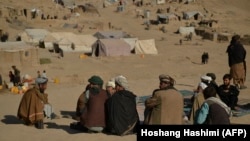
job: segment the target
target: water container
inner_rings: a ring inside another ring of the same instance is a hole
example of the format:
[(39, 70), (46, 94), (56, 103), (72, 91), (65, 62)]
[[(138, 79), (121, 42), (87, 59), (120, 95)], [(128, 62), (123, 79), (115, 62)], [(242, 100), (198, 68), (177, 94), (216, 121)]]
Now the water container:
[(55, 78), (54, 81), (54, 83), (58, 84), (59, 83), (59, 79), (57, 78)]

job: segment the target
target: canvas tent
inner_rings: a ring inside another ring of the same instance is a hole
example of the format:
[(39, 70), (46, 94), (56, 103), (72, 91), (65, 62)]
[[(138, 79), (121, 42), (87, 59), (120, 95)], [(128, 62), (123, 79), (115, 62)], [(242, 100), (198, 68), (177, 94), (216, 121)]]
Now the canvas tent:
[(101, 39), (109, 39), (111, 38), (116, 39), (125, 38), (129, 38), (130, 36), (124, 32), (122, 31), (98, 31), (100, 32), (96, 32), (94, 35), (96, 38)]
[(179, 27), (179, 31), (178, 29), (179, 34), (184, 35), (190, 35), (188, 34), (192, 33), (192, 35), (196, 35), (195, 31), (195, 27)]
[(33, 44), (34, 45), (38, 45), (40, 41), (44, 39), (46, 36), (46, 35), (50, 33), (48, 30), (44, 29), (25, 29), (24, 32), (22, 32), (19, 36), (21, 37), (21, 41), (23, 41), (27, 43)]
[(125, 40), (119, 39), (98, 39), (94, 44), (92, 47), (92, 54), (93, 58), (95, 55), (96, 57), (101, 56), (126, 56), (130, 55), (130, 48), (129, 44), (124, 41)]
[(104, 8), (112, 5), (116, 3), (118, 0), (104, 0), (103, 3), (103, 5), (102, 5)]
[(167, 1), (165, 0), (156, 0), (156, 3), (159, 4), (163, 4)]
[(123, 40), (127, 43), (129, 44), (131, 52), (133, 50), (134, 50), (136, 43), (138, 39), (139, 38), (120, 38)]
[(157, 14), (157, 21), (162, 24), (167, 24), (169, 21), (168, 17), (164, 14)]
[(0, 63), (2, 67), (7, 66), (5, 67), (10, 67), (11, 65), (22, 66), (34, 66), (39, 65), (38, 48), (34, 47), (29, 45), (24, 42), (0, 42)]
[(157, 21), (161, 23), (165, 23), (165, 24), (172, 20), (178, 20), (178, 16), (173, 13), (165, 13), (161, 14), (157, 14)]
[(92, 35), (87, 34), (85, 35), (80, 34), (80, 35), (75, 34), (70, 32), (51, 32), (46, 38), (45, 36), (44, 43), (46, 48), (53, 48), (56, 43), (63, 51), (68, 52), (76, 52), (91, 53), (92, 51), (92, 46), (95, 42), (98, 39)]
[(134, 50), (135, 54), (158, 54), (158, 51), (155, 44), (155, 39), (146, 39), (144, 40), (137, 40), (135, 46)]
[(202, 13), (198, 11), (186, 11), (188, 12), (183, 12), (183, 19), (188, 20), (192, 19), (197, 20), (198, 20), (204, 17)]

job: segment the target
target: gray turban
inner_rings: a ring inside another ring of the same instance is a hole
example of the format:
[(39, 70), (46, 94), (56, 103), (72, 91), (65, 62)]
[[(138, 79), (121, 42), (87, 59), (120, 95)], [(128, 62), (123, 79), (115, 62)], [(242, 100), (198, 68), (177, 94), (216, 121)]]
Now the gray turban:
[(48, 79), (44, 77), (38, 77), (37, 79), (36, 77), (35, 83), (38, 84), (42, 84), (47, 83)]
[(127, 77), (125, 77), (121, 75), (116, 77), (115, 78), (115, 83), (116, 83), (121, 86), (126, 90), (130, 89), (129, 88), (128, 82), (126, 78)]

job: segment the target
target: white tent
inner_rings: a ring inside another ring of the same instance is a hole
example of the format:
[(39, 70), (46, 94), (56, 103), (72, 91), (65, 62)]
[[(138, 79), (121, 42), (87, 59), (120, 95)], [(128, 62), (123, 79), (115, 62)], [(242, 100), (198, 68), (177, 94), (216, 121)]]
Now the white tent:
[(156, 3), (159, 4), (163, 4), (167, 1), (165, 0), (156, 0)]
[(19, 35), (21, 38), (21, 40), (27, 43), (32, 43), (30, 44), (38, 45), (39, 43), (39, 41), (43, 40), (46, 36), (46, 35), (50, 33), (48, 30), (44, 29), (24, 29), (26, 30)]
[(195, 27), (179, 27), (179, 28), (178, 32), (182, 35), (190, 35), (188, 34), (192, 33), (192, 35), (196, 35), (195, 32)]
[(186, 11), (188, 12), (183, 12), (183, 19), (188, 20), (192, 19), (197, 20), (203, 17), (204, 17), (202, 13), (198, 11)]
[(58, 45), (63, 51), (70, 52), (76, 52), (91, 53), (92, 51), (92, 46), (95, 42), (98, 39), (92, 35), (86, 34), (88, 35), (81, 35), (83, 34), (78, 35), (70, 32), (52, 32), (44, 39), (45, 47), (48, 48), (53, 48), (54, 44), (58, 44)]
[(135, 54), (158, 54), (158, 51), (155, 44), (155, 40), (153, 39), (148, 39), (144, 40), (137, 40), (136, 43), (135, 47), (134, 51), (135, 49)]
[(127, 43), (130, 45), (130, 49), (131, 51), (135, 48), (136, 42), (138, 39), (139, 38), (120, 38), (122, 39)]

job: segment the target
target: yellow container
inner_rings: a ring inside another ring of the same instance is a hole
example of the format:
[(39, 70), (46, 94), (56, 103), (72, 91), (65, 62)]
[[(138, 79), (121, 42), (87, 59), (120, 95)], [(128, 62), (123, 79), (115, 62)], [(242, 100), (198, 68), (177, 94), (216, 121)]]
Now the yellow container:
[(88, 57), (84, 54), (81, 54), (80, 57), (80, 59), (84, 59)]
[(54, 83), (58, 84), (59, 83), (59, 79), (57, 78), (55, 78), (54, 81)]
[(4, 88), (2, 87), (4, 86), (0, 85), (0, 90)]
[(11, 88), (11, 92), (15, 94), (18, 94), (19, 92), (18, 87), (15, 86)]

